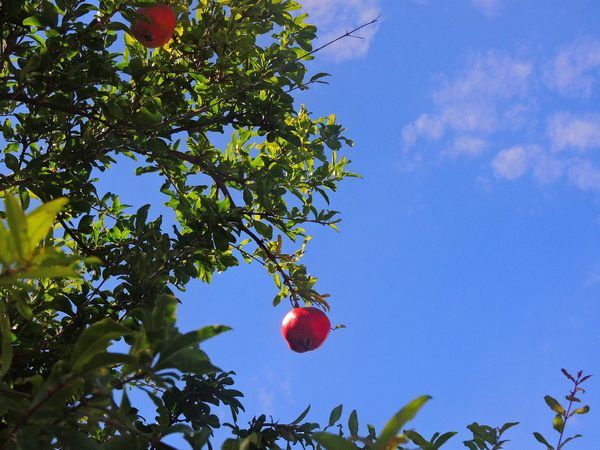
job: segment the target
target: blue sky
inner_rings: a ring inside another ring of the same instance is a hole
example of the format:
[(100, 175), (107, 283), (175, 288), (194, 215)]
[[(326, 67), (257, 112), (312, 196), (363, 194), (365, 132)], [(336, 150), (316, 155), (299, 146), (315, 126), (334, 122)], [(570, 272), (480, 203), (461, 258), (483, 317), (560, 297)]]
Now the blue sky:
[[(276, 288), (260, 266), (244, 266), (216, 276), (211, 286), (194, 281), (182, 296), (179, 325), (185, 331), (216, 322), (231, 325), (234, 330), (207, 343), (206, 349), (219, 367), (237, 372), (236, 387), (245, 393), (246, 418), (264, 413), (289, 422), (311, 403), (310, 420), (326, 422), (330, 409), (343, 402), (346, 414), (356, 407), (362, 427), (370, 422), (379, 429), (399, 407), (421, 393), (435, 397), (412, 424), (425, 434), (451, 430), (461, 432), (445, 448), (457, 450), (468, 436), (465, 426), (474, 421), (494, 425), (516, 420), (522, 424), (508, 433), (512, 449), (541, 448), (530, 435), (538, 430), (556, 442), (544, 394), (562, 398), (568, 386), (559, 369), (582, 370), (600, 376), (600, 108), (600, 2), (592, 0), (307, 0), (303, 2), (321, 28), (321, 42), (381, 14), (380, 24), (359, 33), (364, 39), (347, 39), (318, 55), (310, 70), (331, 72), (331, 85), (308, 90), (298, 99), (317, 115), (335, 112), (357, 145), (346, 153), (364, 179), (347, 181), (333, 198), (333, 207), (344, 214), (340, 233), (315, 227), (305, 261), (324, 292), (331, 293), (332, 323), (344, 323), (348, 328), (334, 332), (320, 350), (304, 354), (291, 353), (280, 336), (279, 326), (288, 306), (270, 307)], [(123, 200), (136, 206), (152, 201), (154, 214), (162, 213), (161, 196), (148, 197), (149, 187), (159, 191), (150, 177), (134, 178), (131, 167), (124, 163), (104, 180), (106, 187), (127, 186)], [(571, 447), (586, 450), (600, 448), (600, 386), (592, 377), (586, 397), (593, 411), (569, 424), (567, 432), (585, 435)]]

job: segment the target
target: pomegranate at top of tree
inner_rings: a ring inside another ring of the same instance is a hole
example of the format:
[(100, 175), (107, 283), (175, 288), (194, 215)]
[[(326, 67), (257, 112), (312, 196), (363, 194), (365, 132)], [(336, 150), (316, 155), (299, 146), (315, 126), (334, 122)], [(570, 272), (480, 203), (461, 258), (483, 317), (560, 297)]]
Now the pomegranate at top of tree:
[(141, 16), (134, 22), (131, 28), (131, 34), (143, 45), (148, 48), (154, 48), (163, 46), (172, 38), (176, 24), (176, 17), (172, 8), (165, 4), (159, 4), (152, 6), (138, 9), (137, 14)]

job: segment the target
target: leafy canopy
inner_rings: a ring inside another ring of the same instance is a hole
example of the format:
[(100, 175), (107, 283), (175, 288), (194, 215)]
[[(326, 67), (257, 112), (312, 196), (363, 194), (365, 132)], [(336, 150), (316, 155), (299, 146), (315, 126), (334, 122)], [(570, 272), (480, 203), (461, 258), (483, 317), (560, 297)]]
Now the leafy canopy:
[[(167, 46), (149, 52), (129, 34), (129, 24), (137, 18), (136, 7), (155, 3), (117, 0), (3, 0), (1, 7), (0, 101), (2, 161), (0, 187), (6, 200), (6, 226), (0, 227), (0, 292), (2, 344), (0, 448), (166, 448), (161, 438), (178, 432), (199, 449), (220, 424), (210, 405), (228, 405), (234, 420), (242, 408), (229, 373), (215, 368), (200, 347), (201, 342), (228, 329), (224, 326), (210, 326), (182, 335), (175, 323), (177, 295), (193, 277), (209, 283), (214, 272), (227, 270), (245, 260), (263, 265), (277, 288), (274, 305), (288, 297), (294, 305), (302, 302), (327, 309), (326, 296), (315, 289), (315, 280), (300, 261), (309, 237), (304, 228), (308, 222), (335, 227), (337, 213), (327, 208), (329, 194), (345, 176), (348, 159), (337, 154), (348, 141), (334, 116), (314, 118), (306, 107), (295, 104), (293, 94), (321, 81), (326, 74), (308, 75), (303, 61), (309, 60), (316, 28), (308, 23), (297, 2), (285, 0), (171, 0), (178, 17), (175, 35)], [(166, 206), (175, 212), (177, 225), (167, 230), (160, 217), (149, 221), (149, 204), (133, 209), (121, 203), (117, 192), (100, 193), (95, 186), (98, 178), (125, 157), (135, 161), (137, 176), (159, 175)], [(126, 393), (131, 387), (146, 391), (156, 406), (156, 419), (140, 416)], [(217, 135), (228, 136), (226, 145), (216, 146)], [(28, 215), (23, 211), (41, 203), (45, 205)]]

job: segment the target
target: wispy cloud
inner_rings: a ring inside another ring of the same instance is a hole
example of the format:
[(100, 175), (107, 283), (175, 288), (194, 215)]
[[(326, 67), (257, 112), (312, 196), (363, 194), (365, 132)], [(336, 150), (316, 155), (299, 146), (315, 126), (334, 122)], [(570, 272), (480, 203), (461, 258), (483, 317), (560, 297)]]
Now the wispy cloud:
[(453, 141), (445, 153), (450, 156), (455, 157), (465, 156), (470, 157), (474, 157), (478, 156), (487, 148), (487, 144), (485, 140), (481, 138), (469, 135), (458, 135)]
[[(489, 167), (498, 180), (515, 180), (529, 174), (540, 184), (554, 183), (561, 179), (582, 190), (600, 190), (600, 112), (594, 99), (600, 78), (600, 41), (585, 39), (570, 44), (555, 50), (550, 66), (543, 62), (542, 58), (517, 56), (499, 52), (489, 52), (469, 57), (462, 71), (451, 77), (442, 77), (437, 89), (432, 94), (432, 108), (402, 128), (403, 152), (407, 166), (413, 169), (433, 154), (442, 157), (489, 158)], [(573, 103), (573, 110), (568, 109), (569, 102)]]
[(460, 133), (475, 133), (481, 136), (471, 139), (478, 139), (480, 150), (485, 146), (482, 137), (504, 128), (513, 128), (520, 125), (522, 113), (530, 108), (526, 98), (533, 69), (531, 62), (490, 51), (487, 55), (477, 55), (469, 60), (466, 70), (453, 80), (445, 79), (439, 89), (433, 93), (434, 112), (421, 114), (416, 120), (403, 129), (403, 136), (406, 147), (411, 147), (421, 138), (437, 141), (449, 134)]
[(564, 46), (557, 51), (550, 64), (546, 65), (544, 72), (544, 78), (549, 87), (568, 97), (590, 97), (598, 82), (598, 70), (600, 70), (600, 40), (590, 39), (582, 39)]
[(578, 160), (572, 163), (568, 171), (568, 175), (569, 179), (574, 185), (583, 190), (600, 190), (600, 169), (589, 160), (585, 160)]
[[(379, 16), (380, 12), (380, 0), (303, 0), (302, 5), (318, 28), (319, 38), (317, 45), (325, 43)], [(360, 59), (366, 55), (378, 30), (378, 24), (376, 23), (357, 32), (355, 37), (347, 37), (337, 42), (324, 50), (325, 54), (337, 62), (353, 59)]]
[(559, 112), (550, 117), (548, 127), (548, 136), (553, 149), (558, 151), (567, 150), (573, 150), (583, 152), (593, 148), (600, 149), (600, 114), (590, 114), (577, 116), (571, 113)]
[(528, 150), (520, 145), (500, 151), (492, 162), (492, 166), (496, 175), (503, 178), (511, 180), (517, 179), (526, 173), (530, 164), (530, 159)]

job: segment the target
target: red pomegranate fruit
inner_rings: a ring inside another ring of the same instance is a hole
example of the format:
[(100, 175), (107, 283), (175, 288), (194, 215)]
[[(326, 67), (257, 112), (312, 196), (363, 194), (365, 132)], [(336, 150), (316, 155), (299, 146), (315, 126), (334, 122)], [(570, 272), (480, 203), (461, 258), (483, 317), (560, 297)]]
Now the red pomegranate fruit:
[(154, 48), (163, 46), (172, 38), (176, 24), (176, 19), (174, 11), (170, 6), (163, 4), (158, 4), (153, 6), (138, 9), (137, 13), (141, 16), (137, 20), (131, 27), (131, 34), (143, 45), (148, 48)]
[(282, 322), (281, 329), (282, 334), (290, 349), (296, 352), (302, 353), (314, 350), (322, 345), (331, 330), (331, 324), (324, 312), (314, 307), (299, 307), (293, 309), (287, 313)]

